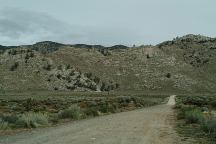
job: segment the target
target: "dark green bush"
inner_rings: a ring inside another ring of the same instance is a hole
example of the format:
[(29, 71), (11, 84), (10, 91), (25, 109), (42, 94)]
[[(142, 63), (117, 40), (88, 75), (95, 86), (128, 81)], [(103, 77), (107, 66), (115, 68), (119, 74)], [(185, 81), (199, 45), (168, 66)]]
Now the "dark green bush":
[(95, 75), (94, 81), (97, 85), (100, 81), (100, 78), (96, 76)]
[(8, 52), (10, 55), (16, 55), (17, 54), (17, 50), (13, 50), (15, 49), (11, 50)]
[(195, 109), (191, 110), (185, 111), (185, 117), (186, 123), (190, 123), (188, 124), (195, 123), (202, 123), (204, 121), (204, 117), (202, 112), (200, 112), (202, 111), (198, 109)]
[(216, 108), (216, 100), (214, 100), (210, 102), (210, 105), (214, 108)]
[(27, 60), (31, 57), (27, 54), (26, 53), (25, 60)]
[(216, 133), (216, 119), (212, 120), (210, 120), (203, 122), (201, 126), (204, 131), (210, 133)]
[(39, 104), (35, 99), (29, 98), (28, 99), (27, 98), (23, 104), (23, 106), (24, 106), (26, 111), (28, 112), (34, 110), (35, 107)]
[(207, 105), (209, 101), (207, 97), (203, 96), (189, 96), (191, 97), (186, 97), (183, 101), (184, 104), (190, 105), (203, 106)]
[(115, 113), (118, 108), (118, 106), (114, 104), (104, 104), (99, 107), (99, 111), (103, 113), (107, 113), (112, 112), (110, 113)]
[(66, 65), (66, 70), (71, 69), (71, 65), (69, 64)]
[(31, 52), (29, 55), (29, 57), (33, 58), (34, 56), (34, 52)]
[(3, 130), (7, 130), (9, 127), (8, 122), (6, 122), (0, 118), (0, 131)]
[(18, 68), (19, 64), (20, 63), (16, 62), (10, 67), (10, 71), (14, 71)]
[(177, 119), (180, 120), (185, 118), (185, 112), (181, 110), (181, 112), (180, 110), (177, 114)]
[(91, 72), (83, 74), (88, 78), (91, 79), (93, 75)]
[(72, 106), (69, 108), (59, 112), (59, 118), (66, 119), (64, 118), (78, 119), (80, 118), (81, 114), (81, 112), (80, 107), (76, 106)]
[(171, 73), (167, 73), (166, 76), (167, 78), (171, 78)]
[(44, 69), (48, 71), (50, 71), (52, 69), (52, 65), (51, 64), (47, 64), (43, 66), (43, 70)]
[(109, 112), (109, 108), (108, 104), (104, 104), (100, 106), (99, 111), (103, 113), (108, 113)]
[(49, 121), (55, 124), (59, 122), (59, 115), (57, 114), (52, 114), (50, 115), (49, 116)]
[(96, 116), (99, 116), (99, 112), (97, 111), (99, 111), (97, 107), (89, 107), (91, 108), (87, 108), (84, 110), (84, 114), (87, 116), (94, 116), (92, 117)]
[(11, 115), (6, 115), (2, 116), (2, 120), (9, 123), (13, 124), (16, 123), (17, 119), (18, 121), (18, 116), (17, 115), (13, 115), (9, 114)]
[(185, 119), (185, 115), (186, 111), (191, 111), (196, 108), (192, 106), (188, 106), (183, 104), (177, 104), (175, 107), (177, 110), (178, 108), (177, 119), (181, 120), (179, 119)]

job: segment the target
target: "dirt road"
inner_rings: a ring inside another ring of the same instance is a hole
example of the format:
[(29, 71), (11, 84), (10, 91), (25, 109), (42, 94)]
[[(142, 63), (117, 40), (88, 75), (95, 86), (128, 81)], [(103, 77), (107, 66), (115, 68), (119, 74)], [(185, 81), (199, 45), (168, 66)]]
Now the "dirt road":
[(174, 118), (173, 111), (171, 106), (175, 104), (175, 96), (171, 96), (168, 103), (166, 104), (133, 111), (120, 113), (106, 116), (99, 117), (91, 119), (79, 121), (55, 127), (54, 127), (32, 131), (31, 133), (24, 133), (13, 136), (5, 137), (0, 137), (0, 144), (180, 144), (178, 137), (174, 130), (173, 131), (172, 122)]

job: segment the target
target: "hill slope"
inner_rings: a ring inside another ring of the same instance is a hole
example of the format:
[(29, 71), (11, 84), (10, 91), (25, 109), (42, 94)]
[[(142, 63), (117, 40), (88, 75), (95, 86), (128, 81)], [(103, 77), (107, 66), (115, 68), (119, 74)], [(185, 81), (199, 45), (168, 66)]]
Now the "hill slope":
[(33, 45), (13, 47), (0, 46), (0, 89), (5, 91), (10, 90), (60, 90), (83, 91), (133, 90), (164, 91), (200, 92), (214, 92), (216, 87), (216, 79), (215, 75), (216, 69), (216, 39), (197, 35), (188, 35), (169, 41), (164, 42), (155, 46), (143, 46), (130, 48), (120, 45), (109, 47), (105, 47), (97, 45), (66, 45), (48, 41), (37, 43)]

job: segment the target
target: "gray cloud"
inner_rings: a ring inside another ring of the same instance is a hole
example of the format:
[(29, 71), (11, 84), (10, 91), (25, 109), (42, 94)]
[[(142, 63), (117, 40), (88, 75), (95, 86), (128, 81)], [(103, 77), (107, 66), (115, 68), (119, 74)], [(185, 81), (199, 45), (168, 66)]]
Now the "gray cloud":
[(189, 33), (198, 34), (214, 37), (216, 36), (216, 31), (215, 27), (216, 23), (216, 14), (215, 10), (216, 1), (212, 0), (203, 1), (191, 0), (174, 1), (172, 0), (114, 0), (93, 0), (89, 1), (83, 0), (66, 0), (62, 1), (52, 0), (16, 0), (0, 0), (0, 44), (9, 45), (30, 44), (39, 41), (49, 40), (66, 43), (75, 43), (98, 44), (108, 45), (121, 44), (129, 45), (136, 44), (156, 44), (163, 41), (171, 39), (177, 36), (181, 36)]
[(3, 45), (18, 45), (36, 43), (34, 42), (49, 40), (68, 43), (75, 41), (79, 39), (80, 40), (84, 38), (85, 37), (80, 30), (81, 30), (81, 27), (72, 26), (56, 19), (43, 13), (39, 13), (27, 11), (25, 11), (18, 9), (3, 9), (5, 10), (1, 10), (0, 17), (0, 44)]
[(67, 43), (76, 43), (97, 44), (108, 45), (121, 44), (125, 44), (130, 45), (141, 37), (137, 34), (133, 34), (133, 38), (130, 37), (133, 31), (125, 28), (120, 27), (112, 28), (108, 27), (92, 26), (71, 25), (54, 18), (44, 13), (35, 12), (29, 11), (25, 11), (20, 9), (12, 8), (0, 10), (0, 45), (18, 45), (31, 44), (36, 42), (49, 40), (58, 42)]

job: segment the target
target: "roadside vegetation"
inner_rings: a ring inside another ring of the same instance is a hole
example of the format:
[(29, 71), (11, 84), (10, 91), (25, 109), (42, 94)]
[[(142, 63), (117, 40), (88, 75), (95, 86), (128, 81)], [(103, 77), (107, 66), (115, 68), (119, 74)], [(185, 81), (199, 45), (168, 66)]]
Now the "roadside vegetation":
[(23, 96), (17, 96), (12, 98), (4, 97), (0, 97), (0, 133), (20, 129), (29, 129), (41, 127), (45, 127), (54, 125), (66, 122), (84, 119), (91, 117), (101, 116), (113, 113), (128, 111), (140, 108), (156, 105), (162, 103), (166, 98), (164, 95), (160, 96), (139, 96), (134, 96), (74, 96), (60, 96), (53, 98), (47, 97), (39, 98), (35, 97), (35, 99), (28, 97), (20, 98)]
[(176, 107), (177, 112), (178, 126), (177, 128), (179, 133), (188, 139), (195, 139), (194, 143), (203, 144), (215, 144), (216, 140), (216, 96), (178, 96), (177, 99), (177, 103), (175, 109)]

